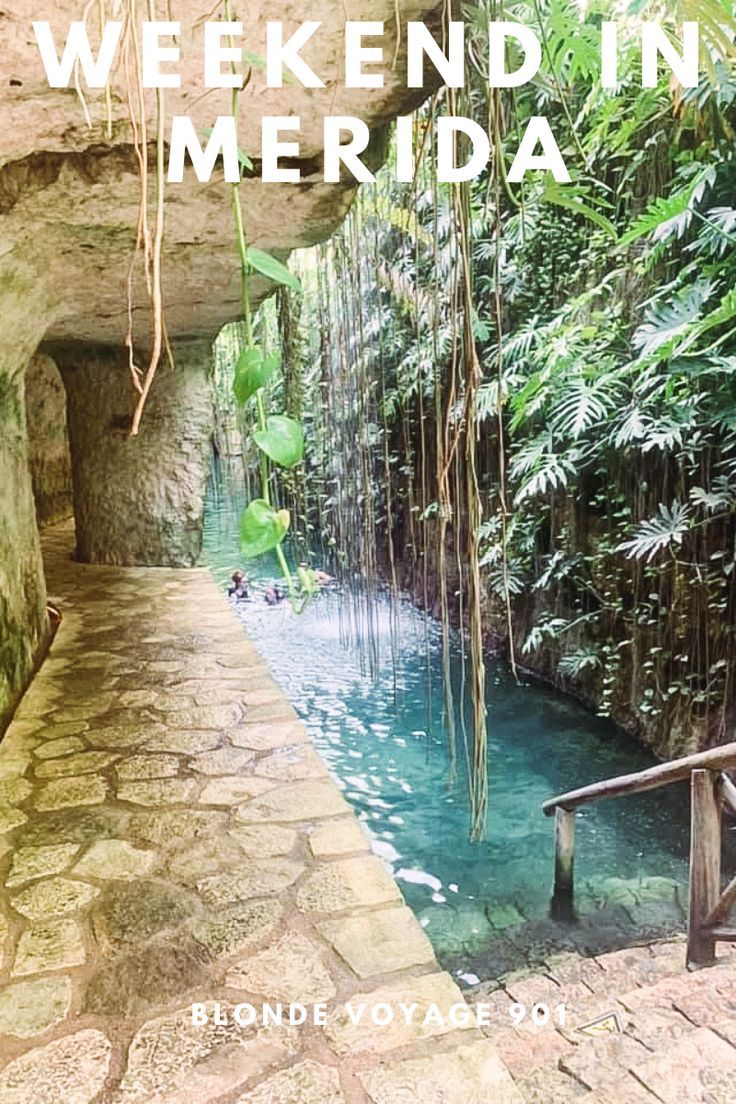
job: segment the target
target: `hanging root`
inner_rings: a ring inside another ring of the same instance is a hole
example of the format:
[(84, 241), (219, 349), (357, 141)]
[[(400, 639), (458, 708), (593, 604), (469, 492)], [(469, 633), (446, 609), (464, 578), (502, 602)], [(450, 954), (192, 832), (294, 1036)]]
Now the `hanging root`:
[[(171, 352), (168, 346), (163, 319), (162, 280), (162, 260), (165, 219), (165, 100), (163, 88), (156, 89), (157, 152), (156, 169), (156, 207), (154, 233), (152, 245), (151, 306), (153, 319), (152, 326), (152, 348), (147, 370), (141, 387), (131, 426), (131, 437), (138, 434), (143, 411), (159, 364), (165, 342), (170, 357)], [(156, 0), (148, 0), (148, 14), (151, 21), (156, 19)]]
[[(74, 87), (80, 102), (88, 129), (93, 129), (93, 124), (89, 109), (81, 86), (79, 58), (74, 63), (73, 76)], [(81, 21), (86, 28), (87, 17), (98, 0), (89, 0), (84, 10)]]

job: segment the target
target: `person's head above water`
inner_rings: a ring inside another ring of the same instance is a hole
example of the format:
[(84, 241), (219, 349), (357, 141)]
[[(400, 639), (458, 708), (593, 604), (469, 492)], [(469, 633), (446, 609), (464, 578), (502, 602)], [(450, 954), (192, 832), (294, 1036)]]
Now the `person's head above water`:
[(233, 582), (237, 585), (247, 580), (245, 573), (237, 569), (231, 576)]

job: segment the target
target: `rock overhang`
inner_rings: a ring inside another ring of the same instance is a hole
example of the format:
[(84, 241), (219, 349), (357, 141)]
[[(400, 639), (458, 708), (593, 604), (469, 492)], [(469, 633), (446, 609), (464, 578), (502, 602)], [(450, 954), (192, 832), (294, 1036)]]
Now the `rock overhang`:
[[(45, 318), (41, 338), (121, 345), (128, 324), (128, 281), (135, 243), (141, 187), (128, 115), (125, 67), (119, 63), (111, 82), (111, 138), (106, 137), (105, 93), (95, 89), (84, 96), (93, 127), (87, 127), (83, 106), (75, 90), (49, 88), (33, 33), (32, 21), (40, 16), (49, 19), (57, 44), (63, 43), (70, 23), (83, 15), (77, 0), (57, 0), (52, 10), (40, 12), (29, 0), (18, 0), (12, 12), (0, 12), (0, 29), (8, 79), (0, 88), (0, 116), (5, 122), (0, 145), (0, 210), (3, 282), (12, 280), (15, 268), (36, 271), (44, 287)], [(244, 180), (242, 191), (250, 241), (283, 260), (292, 249), (313, 245), (329, 236), (346, 215), (357, 189), (353, 179), (327, 185), (321, 178), (322, 119), (329, 114), (361, 117), (377, 135), (372, 164), (381, 163), (381, 130), (397, 115), (412, 109), (423, 94), (407, 87), (400, 32), (395, 64), (386, 64), (384, 89), (349, 89), (344, 86), (344, 27), (346, 20), (384, 21), (384, 57), (393, 59), (397, 41), (397, 10), (392, 0), (303, 5), (286, 0), (254, 2), (241, 12), (232, 3), (233, 17), (242, 20), (249, 55), (263, 57), (266, 20), (282, 20), (286, 33), (312, 18), (322, 25), (302, 52), (306, 62), (326, 81), (324, 89), (308, 89), (291, 82), (281, 89), (265, 88), (265, 76), (257, 64), (240, 98), (240, 146), (258, 159), (263, 115), (300, 115), (300, 184), (267, 184), (254, 175)], [(207, 184), (198, 182), (190, 168), (182, 184), (167, 185), (163, 291), (169, 336), (212, 336), (239, 312), (240, 276), (232, 222), (230, 189), (218, 169)], [(226, 89), (203, 90), (202, 22), (219, 14), (206, 0), (178, 0), (171, 16), (181, 23), (181, 90), (166, 90), (166, 115), (188, 114), (202, 135), (218, 116), (229, 112), (230, 94)], [(145, 346), (150, 323), (145, 281), (140, 263), (134, 280), (132, 306), (136, 338)], [(416, 18), (437, 27), (441, 5), (409, 1), (401, 4), (400, 23)], [(251, 284), (254, 302), (264, 298), (271, 286), (257, 276)], [(149, 139), (155, 134), (154, 92), (147, 92)], [(120, 18), (123, 4), (111, 4), (106, 18)]]

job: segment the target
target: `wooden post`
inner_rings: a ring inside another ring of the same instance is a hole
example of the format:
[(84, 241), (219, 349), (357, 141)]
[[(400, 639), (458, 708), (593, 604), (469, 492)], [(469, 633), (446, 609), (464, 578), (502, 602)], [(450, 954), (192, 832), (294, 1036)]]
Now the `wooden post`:
[(574, 883), (574, 850), (575, 816), (574, 812), (558, 807), (555, 811), (555, 866), (553, 895), (551, 905), (551, 913), (554, 918), (566, 920), (574, 919), (573, 897)]
[(721, 862), (721, 813), (717, 772), (710, 770), (693, 770), (691, 777), (691, 833), (689, 922), (687, 956), (688, 965), (708, 965), (715, 961), (715, 940), (704, 926), (704, 922), (717, 904), (720, 894)]
[(720, 795), (725, 811), (732, 817), (736, 816), (736, 786), (726, 773), (720, 774)]

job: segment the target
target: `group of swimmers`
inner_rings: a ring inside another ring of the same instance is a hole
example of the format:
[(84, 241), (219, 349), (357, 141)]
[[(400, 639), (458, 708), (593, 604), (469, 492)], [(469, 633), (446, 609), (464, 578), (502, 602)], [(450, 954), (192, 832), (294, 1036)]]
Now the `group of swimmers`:
[[(237, 600), (250, 599), (250, 584), (247, 576), (242, 570), (236, 570), (231, 577), (231, 585), (228, 589), (228, 596)], [(263, 592), (263, 598), (268, 606), (277, 606), (288, 596), (284, 587), (277, 583), (269, 583)], [(326, 586), (334, 581), (333, 577), (326, 572), (320, 569), (311, 570), (305, 561), (299, 565), (302, 570), (311, 571), (312, 579), (318, 588)]]

